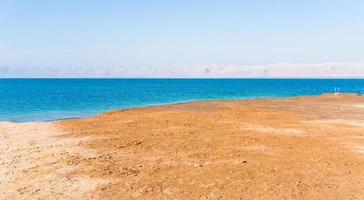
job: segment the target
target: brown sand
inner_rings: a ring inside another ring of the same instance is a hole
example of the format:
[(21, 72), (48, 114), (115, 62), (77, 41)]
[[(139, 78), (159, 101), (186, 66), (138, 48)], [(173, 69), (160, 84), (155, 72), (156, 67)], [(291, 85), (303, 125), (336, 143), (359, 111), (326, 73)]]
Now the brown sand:
[(90, 118), (47, 123), (20, 123), (0, 122), (0, 199), (311, 199), (364, 199), (364, 96), (352, 94), (340, 95), (325, 94), (320, 96), (301, 97), (278, 99), (268, 99), (225, 101), (206, 101), (114, 111)]

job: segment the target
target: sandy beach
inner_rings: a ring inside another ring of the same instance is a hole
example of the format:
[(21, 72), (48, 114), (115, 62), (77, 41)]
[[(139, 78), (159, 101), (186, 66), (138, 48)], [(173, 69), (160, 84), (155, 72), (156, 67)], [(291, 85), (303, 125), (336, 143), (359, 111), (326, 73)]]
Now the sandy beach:
[(318, 96), (245, 100), (222, 100), (204, 101), (112, 111), (88, 118), (49, 122), (16, 123), (10, 122), (0, 122), (0, 199), (276, 199), (325, 199), (364, 199), (364, 96), (355, 94), (325, 94)]

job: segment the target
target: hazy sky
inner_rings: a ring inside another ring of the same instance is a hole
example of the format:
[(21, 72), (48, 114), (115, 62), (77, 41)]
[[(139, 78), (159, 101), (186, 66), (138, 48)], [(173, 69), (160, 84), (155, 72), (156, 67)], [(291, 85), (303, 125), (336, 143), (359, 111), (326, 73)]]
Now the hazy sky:
[(61, 0), (57, 1), (43, 0), (0, 0), (0, 66), (40, 67), (111, 66), (165, 66), (211, 64), (224, 65), (249, 65), (279, 63), (359, 62), (364, 60), (364, 0), (259, 0), (241, 1), (223, 0), (216, 1), (210, 0), (129, 0)]

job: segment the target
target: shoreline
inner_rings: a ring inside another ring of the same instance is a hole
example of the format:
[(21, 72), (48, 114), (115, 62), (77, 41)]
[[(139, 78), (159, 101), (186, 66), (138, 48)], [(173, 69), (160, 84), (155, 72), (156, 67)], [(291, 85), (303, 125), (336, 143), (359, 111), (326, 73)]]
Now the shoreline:
[[(280, 99), (285, 99), (301, 97), (317, 97), (325, 95), (336, 95), (333, 93), (321, 93), (323, 94), (313, 95), (306, 95), (302, 96), (302, 95), (293, 96), (271, 97), (257, 97), (249, 98), (251, 97), (243, 98), (222, 98), (202, 99), (192, 100), (180, 101), (169, 103), (163, 103), (149, 104), (137, 106), (133, 106), (124, 108), (117, 108), (109, 110), (99, 112), (94, 114), (82, 116), (67, 117), (63, 118), (46, 120), (26, 121), (16, 121), (0, 120), (0, 122), (24, 123), (35, 122), (57, 122), (76, 119), (90, 118), (95, 117), (104, 113), (112, 112), (117, 111), (131, 110), (136, 109), (141, 109), (153, 107), (168, 106), (193, 103), (215, 101), (236, 101), (255, 100), (259, 100)], [(362, 95), (364, 94), (358, 93), (341, 93), (337, 95)]]
[(101, 113), (93, 117), (47, 122), (28, 122), (22, 123), (0, 122), (0, 199), (21, 198), (96, 199), (206, 199), (345, 199), (350, 198), (363, 199), (364, 175), (364, 96), (356, 94), (324, 94), (317, 96), (304, 96), (285, 98), (267, 98), (243, 100), (210, 100), (117, 110)]

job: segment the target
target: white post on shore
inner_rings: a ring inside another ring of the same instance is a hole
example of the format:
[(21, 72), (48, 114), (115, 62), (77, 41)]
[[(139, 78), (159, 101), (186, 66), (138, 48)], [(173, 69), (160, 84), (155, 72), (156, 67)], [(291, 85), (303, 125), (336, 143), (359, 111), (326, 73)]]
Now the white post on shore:
[(336, 87), (334, 87), (334, 94), (336, 95), (340, 94), (339, 93), (340, 88)]

